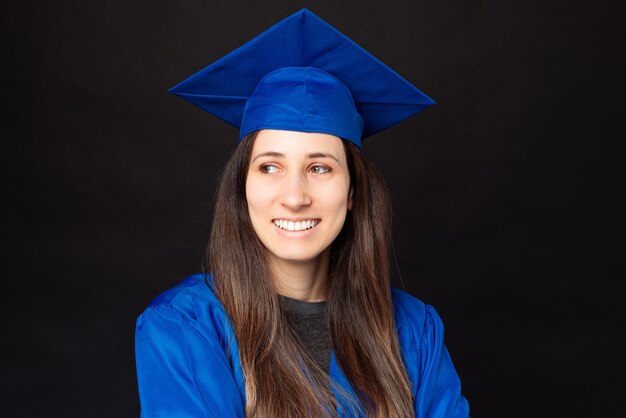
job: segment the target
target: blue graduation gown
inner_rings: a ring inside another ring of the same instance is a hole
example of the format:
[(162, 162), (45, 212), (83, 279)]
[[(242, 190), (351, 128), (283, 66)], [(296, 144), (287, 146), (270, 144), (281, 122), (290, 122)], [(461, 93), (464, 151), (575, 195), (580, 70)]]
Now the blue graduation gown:
[[(142, 418), (165, 417), (169, 418), (182, 417), (244, 417), (245, 395), (244, 379), (238, 354), (238, 346), (230, 320), (223, 306), (205, 282), (202, 274), (196, 274), (187, 278), (177, 286), (160, 294), (138, 318), (136, 324), (136, 362)], [(393, 288), (392, 295), (397, 329), (404, 363), (412, 384), (415, 413), (417, 418), (452, 417), (469, 417), (468, 403), (461, 394), (460, 382), (443, 341), (443, 324), (434, 309), (402, 291)], [(331, 360), (330, 377), (351, 394), (355, 393), (332, 355)], [(337, 402), (346, 405), (338, 393), (334, 393)]]

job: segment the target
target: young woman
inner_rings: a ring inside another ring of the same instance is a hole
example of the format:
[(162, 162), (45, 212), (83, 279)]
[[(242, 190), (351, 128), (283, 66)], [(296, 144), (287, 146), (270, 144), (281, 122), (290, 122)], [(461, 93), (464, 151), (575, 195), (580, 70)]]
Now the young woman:
[[(241, 140), (225, 168), (218, 186), (205, 274), (194, 275), (157, 297), (137, 320), (136, 349), (139, 390), (143, 417), (318, 417), (328, 416), (407, 417), (467, 417), (469, 408), (460, 391), (460, 383), (443, 342), (443, 325), (433, 308), (403, 292), (390, 288), (390, 205), (382, 176), (360, 153), (361, 139), (400, 121), (433, 103), (429, 98), (309, 11), (301, 10), (174, 88), (175, 92), (239, 128)], [(236, 83), (224, 81), (235, 72)], [(242, 91), (228, 91), (226, 84)]]

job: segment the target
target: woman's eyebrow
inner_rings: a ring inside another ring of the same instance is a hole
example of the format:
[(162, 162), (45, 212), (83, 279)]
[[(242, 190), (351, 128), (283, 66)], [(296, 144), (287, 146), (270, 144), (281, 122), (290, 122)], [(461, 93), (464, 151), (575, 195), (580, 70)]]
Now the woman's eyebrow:
[[(332, 154), (328, 153), (320, 152), (313, 152), (315, 153), (310, 153), (306, 155), (306, 159), (323, 158), (329, 158), (333, 159), (339, 163), (338, 158)], [(253, 158), (252, 162), (256, 161), (259, 158), (264, 157), (281, 158), (285, 158), (285, 154), (279, 152), (273, 151), (267, 151), (269, 152), (264, 152), (257, 155)]]
[(320, 152), (316, 152), (314, 153), (310, 153), (305, 156), (309, 159), (320, 158), (329, 158), (334, 159), (338, 164), (339, 162), (339, 161), (337, 157), (332, 154), (328, 153)]
[(257, 160), (258, 158), (263, 157), (283, 158), (286, 156), (282, 153), (273, 151), (269, 151), (267, 152), (261, 153), (254, 157), (255, 158), (251, 161), (253, 162)]

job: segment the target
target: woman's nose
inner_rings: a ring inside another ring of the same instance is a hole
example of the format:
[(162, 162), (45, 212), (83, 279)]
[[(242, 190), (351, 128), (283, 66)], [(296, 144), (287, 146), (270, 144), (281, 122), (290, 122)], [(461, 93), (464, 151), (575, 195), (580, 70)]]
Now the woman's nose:
[(305, 179), (302, 176), (293, 174), (287, 177), (282, 185), (281, 196), (281, 203), (287, 207), (294, 211), (311, 204), (311, 197), (310, 197), (308, 185)]

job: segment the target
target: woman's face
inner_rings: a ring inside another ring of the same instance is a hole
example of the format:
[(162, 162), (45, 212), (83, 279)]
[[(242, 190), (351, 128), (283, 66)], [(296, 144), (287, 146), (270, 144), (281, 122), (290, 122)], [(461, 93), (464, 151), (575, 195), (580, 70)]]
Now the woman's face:
[(252, 150), (246, 183), (246, 193), (248, 209), (253, 228), (270, 254), (270, 263), (315, 261), (330, 246), (343, 227), (347, 212), (351, 207), (351, 195), (349, 171), (341, 138), (328, 134), (274, 130), (261, 130), (257, 136)]

